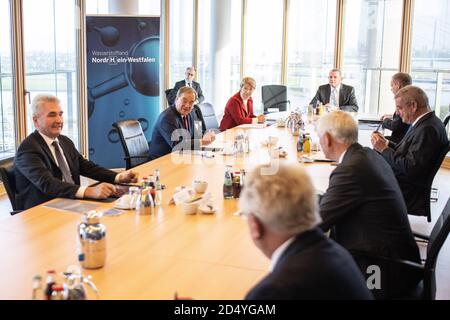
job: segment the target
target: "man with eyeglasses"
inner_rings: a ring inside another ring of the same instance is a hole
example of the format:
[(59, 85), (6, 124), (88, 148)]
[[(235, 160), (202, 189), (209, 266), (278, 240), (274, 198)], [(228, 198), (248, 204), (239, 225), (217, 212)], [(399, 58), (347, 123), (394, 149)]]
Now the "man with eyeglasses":
[(214, 132), (208, 132), (202, 136), (201, 128), (197, 126), (198, 122), (192, 112), (195, 103), (197, 99), (195, 90), (191, 87), (185, 86), (178, 90), (175, 101), (175, 105), (164, 110), (159, 116), (153, 130), (152, 139), (149, 152), (151, 159), (155, 159), (170, 153), (175, 150), (198, 149), (203, 145), (207, 145), (214, 141), (215, 137)]
[(340, 109), (341, 110), (349, 112), (357, 112), (358, 108), (357, 101), (355, 95), (355, 91), (353, 87), (348, 85), (342, 84), (342, 80), (341, 71), (338, 69), (332, 69), (329, 73), (328, 80), (329, 78), (329, 84), (323, 85), (319, 87), (314, 97), (311, 101), (310, 104), (314, 106), (319, 103), (336, 110)]
[(192, 66), (191, 66), (186, 68), (185, 75), (185, 79), (177, 82), (176, 83), (168, 98), (169, 106), (173, 106), (175, 105), (175, 101), (176, 95), (179, 89), (186, 86), (194, 89), (197, 95), (197, 99), (195, 104), (198, 104), (204, 101), (204, 97), (199, 83), (195, 81), (194, 80), (196, 72), (194, 67)]

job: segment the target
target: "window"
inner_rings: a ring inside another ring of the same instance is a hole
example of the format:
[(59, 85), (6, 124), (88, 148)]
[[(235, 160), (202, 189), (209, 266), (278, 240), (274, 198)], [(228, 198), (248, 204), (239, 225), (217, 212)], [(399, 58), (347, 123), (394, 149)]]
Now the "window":
[(345, 7), (343, 58), (342, 70), (345, 83), (354, 86), (359, 107), (359, 112), (375, 114), (380, 113), (392, 113), (394, 109), (393, 97), (390, 91), (390, 77), (398, 70), (399, 62), (402, 6), (402, 0), (382, 0), (378, 1), (364, 0), (345, 0)]
[(108, 14), (109, 12), (108, 0), (86, 0), (86, 13), (89, 14)]
[(442, 120), (449, 111), (450, 95), (450, 22), (447, 20), (450, 13), (450, 1), (446, 0), (427, 1), (421, 0), (415, 0), (414, 17), (412, 29), (411, 72), (413, 79), (413, 83), (419, 86), (425, 90), (428, 96), (431, 108), (435, 110), (438, 117)]
[(0, 0), (0, 30), (2, 30), (2, 36), (0, 36), (0, 160), (13, 157), (15, 152), (15, 138), (14, 103), (12, 59), (11, 38), (10, 0)]
[[(289, 34), (288, 43), (287, 76), (288, 95), (292, 108), (307, 106), (315, 94), (319, 85), (329, 82), (327, 79), (329, 70), (333, 68), (334, 62), (335, 31), (336, 17), (336, 0), (321, 0), (317, 1), (299, 0), (291, 0), (289, 10)], [(315, 29), (311, 33), (311, 27)]]
[(212, 102), (217, 114), (221, 114), (226, 103), (230, 96), (238, 91), (240, 82), (241, 18), (242, 5), (240, 0), (223, 1), (199, 0), (198, 47), (198, 57), (197, 78), (201, 85), (206, 101)]
[(257, 87), (253, 97), (255, 113), (262, 113), (261, 92), (261, 85), (281, 84), (282, 39), (283, 31), (283, 0), (247, 0), (247, 14), (244, 49), (245, 47), (244, 60), (244, 77), (247, 76), (253, 77), (256, 81)]
[(185, 79), (185, 71), (187, 67), (192, 65), (193, 61), (192, 55), (193, 51), (193, 0), (172, 0), (170, 6), (170, 52), (169, 56), (170, 66), (170, 75), (169, 82), (172, 87), (176, 82)]
[[(78, 104), (77, 81), (77, 55), (75, 31), (76, 27), (75, 19), (76, 11), (74, 1), (68, 0), (43, 0), (38, 2), (33, 0), (23, 0), (24, 28), (24, 46), (26, 77), (26, 87), (32, 98), (38, 94), (43, 93), (56, 95), (60, 99), (64, 114), (64, 125), (63, 134), (69, 136), (78, 146)], [(27, 132), (31, 133), (34, 129), (30, 107), (27, 105)]]

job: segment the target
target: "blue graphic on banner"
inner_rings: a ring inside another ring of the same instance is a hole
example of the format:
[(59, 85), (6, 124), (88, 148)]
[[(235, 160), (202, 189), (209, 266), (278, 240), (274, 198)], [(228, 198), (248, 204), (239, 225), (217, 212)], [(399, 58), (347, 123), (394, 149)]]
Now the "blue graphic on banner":
[(148, 141), (150, 141), (153, 127), (160, 112), (159, 82), (160, 60), (160, 17), (101, 16), (86, 16), (87, 36), (87, 68), (89, 159), (107, 168), (116, 168), (125, 167), (124, 155), (118, 134), (112, 126), (114, 122), (127, 119), (139, 119)]

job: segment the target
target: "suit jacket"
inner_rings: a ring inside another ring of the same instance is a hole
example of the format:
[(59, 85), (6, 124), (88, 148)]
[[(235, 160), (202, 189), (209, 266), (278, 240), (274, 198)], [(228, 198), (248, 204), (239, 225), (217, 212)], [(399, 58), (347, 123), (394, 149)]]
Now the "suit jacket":
[(202, 136), (201, 132), (202, 128), (201, 123), (199, 123), (193, 115), (193, 111), (188, 115), (189, 123), (189, 133), (185, 129), (175, 133), (174, 139), (172, 141), (172, 135), (175, 130), (180, 129), (184, 129), (182, 118), (174, 106), (172, 106), (164, 110), (159, 116), (153, 129), (152, 138), (149, 151), (150, 155), (150, 159), (155, 159), (172, 152), (174, 147), (177, 146), (177, 149), (200, 149), (200, 140)]
[[(329, 186), (320, 203), (320, 214), (323, 220), (321, 227), (325, 230), (332, 228), (332, 237), (340, 244), (351, 252), (353, 250), (375, 255), (409, 260), (420, 263), (419, 251), (411, 230), (407, 214), (407, 210), (399, 187), (392, 170), (379, 154), (373, 150), (356, 143), (347, 149), (342, 161), (330, 175)], [(406, 292), (418, 283), (420, 277), (414, 272), (409, 272), (395, 266), (383, 266), (379, 261), (354, 257), (365, 275), (368, 265), (376, 264), (380, 266), (382, 275), (382, 290), (374, 293), (376, 297), (390, 298)]]
[[(339, 108), (342, 110), (352, 112), (357, 112), (358, 108), (357, 101), (355, 95), (355, 91), (352, 86), (346, 85), (341, 83), (339, 93)], [(326, 104), (330, 102), (331, 86), (328, 84), (319, 86), (319, 87), (314, 97), (310, 103), (315, 106), (317, 102), (321, 102), (322, 104)]]
[[(187, 85), (185, 80), (182, 80), (177, 82), (176, 83), (173, 89), (170, 93), (168, 99), (169, 106), (174, 106), (175, 104), (176, 95), (179, 89)], [(200, 103), (204, 101), (204, 97), (199, 83), (194, 81), (192, 81), (192, 87), (197, 93), (197, 97), (198, 103)]]
[(245, 110), (244, 105), (243, 99), (241, 97), (240, 92), (238, 92), (229, 99), (227, 103), (225, 108), (223, 117), (220, 124), (220, 130), (223, 131), (237, 126), (243, 124), (248, 124), (252, 123), (252, 118), (256, 118), (253, 112), (253, 99), (250, 97), (247, 101), (247, 111)]
[[(411, 125), (404, 123), (399, 115), (395, 112), (392, 119), (385, 119), (383, 122), (382, 127), (384, 128), (392, 131), (391, 136), (386, 136), (386, 137), (389, 141), (394, 143), (396, 144), (400, 142), (403, 138)], [(395, 145), (390, 145), (393, 146)]]
[(288, 300), (313, 299), (373, 299), (360, 271), (348, 252), (332, 240), (326, 238), (321, 230), (315, 228), (298, 235), (295, 239), (286, 249), (281, 256), (273, 271), (269, 274), (247, 294), (246, 299), (255, 300), (283, 299)]
[(390, 164), (399, 184), (405, 200), (408, 209), (408, 213), (416, 215), (427, 215), (429, 208), (429, 197), (431, 185), (435, 172), (440, 164), (438, 163), (443, 152), (444, 148), (448, 148), (448, 140), (446, 132), (442, 122), (432, 111), (422, 117), (410, 130), (398, 144), (389, 144), (393, 146), (386, 149), (381, 153), (382, 157)]
[(57, 165), (49, 148), (45, 141), (39, 133), (35, 131), (26, 138), (20, 145), (18, 149), (14, 160), (17, 192), (16, 199), (19, 209), (27, 209), (57, 197), (68, 198), (74, 198), (80, 184), (80, 175), (104, 182), (113, 183), (117, 173), (101, 167), (86, 159), (77, 151), (74, 144), (68, 137), (61, 135), (57, 138), (63, 151), (72, 175), (75, 184), (68, 183), (62, 181), (62, 173)]

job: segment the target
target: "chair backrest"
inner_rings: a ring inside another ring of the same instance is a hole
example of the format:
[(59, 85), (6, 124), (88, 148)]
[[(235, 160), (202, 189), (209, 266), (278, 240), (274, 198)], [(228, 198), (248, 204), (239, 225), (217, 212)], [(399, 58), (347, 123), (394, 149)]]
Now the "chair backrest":
[(166, 98), (169, 106), (170, 106), (174, 105), (176, 96), (176, 91), (174, 94), (174, 89), (172, 88), (168, 89), (166, 89), (165, 92)]
[[(430, 174), (428, 178), (427, 185), (428, 189), (425, 195), (426, 197), (426, 203), (430, 203), (430, 201), (432, 185), (434, 178), (438, 171), (445, 157), (450, 150), (450, 142), (448, 142), (446, 146), (442, 149), (440, 154), (436, 160), (434, 166), (431, 170)], [(429, 204), (426, 209), (427, 210), (426, 214), (428, 222), (431, 222), (431, 212)]]
[(283, 111), (286, 111), (289, 103), (290, 106), (290, 102), (287, 98), (287, 87), (283, 85), (266, 85), (262, 87), (262, 100), (264, 108), (264, 113)]
[(202, 113), (202, 114), (206, 129), (210, 129), (210, 130), (219, 128), (219, 124), (216, 117), (214, 108), (211, 103), (205, 102), (203, 102), (198, 105)]
[(124, 152), (125, 156), (126, 165), (126, 169), (129, 169), (148, 161), (149, 151), (149, 145), (147, 141), (139, 121), (134, 119), (125, 120), (114, 123), (113, 127), (117, 129)]
[(448, 113), (445, 117), (443, 121), (444, 126), (445, 128), (450, 121), (450, 113)]
[(436, 290), (436, 283), (435, 274), (436, 264), (439, 252), (447, 238), (450, 231), (450, 196), (441, 214), (435, 224), (433, 228), (428, 241), (427, 250), (427, 254), (426, 261), (424, 266), (425, 270), (424, 285), (424, 289), (425, 299), (433, 299), (434, 301)]
[(0, 177), (2, 180), (7, 193), (9, 199), (13, 210), (17, 210), (17, 208), (15, 196), (16, 192), (15, 177), (15, 171), (13, 162), (8, 164), (0, 167)]

